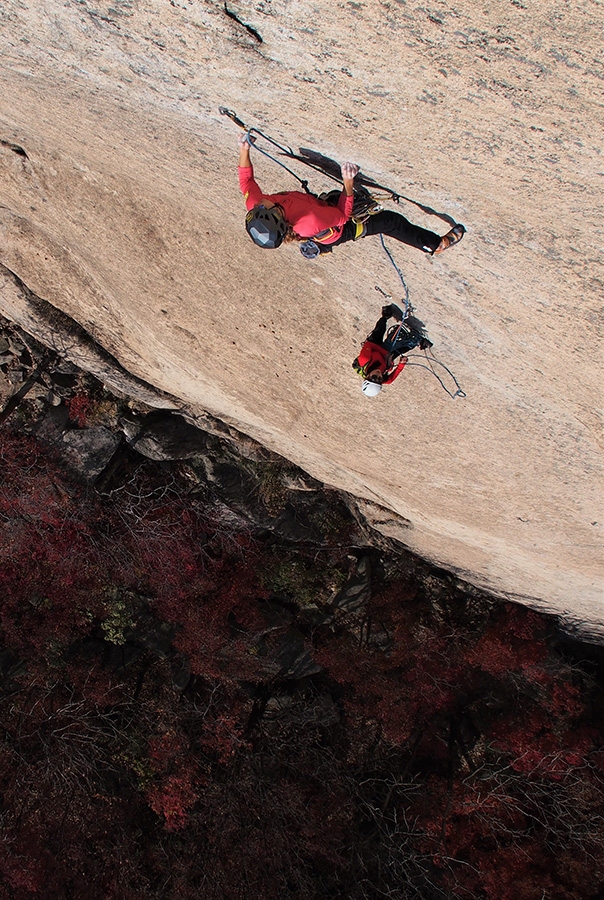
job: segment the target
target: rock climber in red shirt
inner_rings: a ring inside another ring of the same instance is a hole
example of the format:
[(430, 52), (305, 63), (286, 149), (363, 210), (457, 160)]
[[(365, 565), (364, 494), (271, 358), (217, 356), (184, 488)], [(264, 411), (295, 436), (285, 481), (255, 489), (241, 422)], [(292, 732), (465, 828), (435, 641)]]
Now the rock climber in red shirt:
[(415, 329), (402, 326), (394, 341), (386, 338), (387, 323), (391, 317), (402, 323), (403, 313), (395, 303), (383, 307), (380, 318), (362, 346), (358, 357), (353, 361), (352, 366), (364, 379), (362, 386), (363, 393), (369, 397), (375, 397), (381, 390), (383, 385), (391, 384), (401, 373), (407, 361), (404, 353), (418, 346), (422, 349), (432, 346), (431, 342)]
[(247, 134), (242, 134), (239, 139), (240, 148), (238, 173), (240, 185), (247, 207), (246, 228), (254, 243), (265, 249), (275, 249), (285, 242), (302, 241), (301, 249), (304, 255), (311, 258), (319, 253), (329, 252), (333, 246), (370, 235), (384, 234), (431, 255), (437, 255), (460, 241), (465, 233), (465, 227), (458, 223), (442, 236), (413, 224), (400, 214), (386, 209), (372, 215), (362, 224), (351, 219), (354, 199), (354, 178), (360, 168), (356, 165), (347, 161), (341, 165), (343, 188), (335, 206), (312, 195), (295, 190), (273, 194), (264, 194), (255, 180), (250, 157), (250, 140)]

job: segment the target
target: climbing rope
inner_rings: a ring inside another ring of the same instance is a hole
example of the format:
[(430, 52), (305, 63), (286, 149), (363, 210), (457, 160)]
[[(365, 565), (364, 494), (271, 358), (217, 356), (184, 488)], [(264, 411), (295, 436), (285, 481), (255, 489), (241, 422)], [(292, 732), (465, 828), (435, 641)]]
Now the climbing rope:
[[(337, 164), (317, 152), (302, 147), (297, 155), (292, 148), (281, 144), (273, 138), (256, 128), (248, 128), (235, 112), (225, 107), (218, 107), (219, 113), (228, 117), (239, 127), (249, 133), (254, 133), (275, 147), (284, 155), (290, 159), (295, 160), (316, 171), (336, 182), (341, 183), (341, 178), (333, 171), (329, 171)], [(391, 189), (360, 173), (356, 177), (356, 183), (369, 190), (374, 200), (388, 199), (397, 204), (402, 200), (415, 206), (428, 215), (437, 217), (444, 221), (452, 227), (457, 223), (449, 214), (441, 213), (429, 206)], [(304, 186), (304, 180), (300, 178), (286, 166), (266, 151), (261, 151), (267, 156), (287, 170)], [(256, 149), (261, 149), (255, 144)]]
[(299, 177), (295, 172), (284, 163), (259, 145), (253, 138), (254, 134), (280, 150), (279, 151), (284, 155), (290, 158), (296, 158), (294, 152), (290, 147), (286, 147), (256, 128), (246, 126), (244, 122), (231, 110), (225, 107), (219, 107), (219, 113), (228, 117), (243, 130), (246, 132), (247, 139), (249, 144), (260, 153), (283, 168), (298, 181), (306, 193), (311, 193), (308, 185), (308, 181)]
[(396, 263), (391, 253), (387, 247), (384, 240), (383, 233), (379, 235), (382, 247), (396, 271), (402, 284), (405, 294), (405, 307), (403, 317), (403, 322), (409, 315), (412, 310), (410, 298), (409, 290), (402, 272)]
[[(406, 365), (412, 365), (424, 368), (431, 372), (437, 379), (448, 395), (453, 399), (457, 397), (465, 398), (466, 394), (461, 388), (455, 376), (448, 367), (435, 358), (430, 350), (430, 357), (425, 349), (424, 354), (428, 365), (421, 363), (415, 363), (408, 361)], [(389, 341), (393, 346), (404, 326), (404, 322), (409, 316), (413, 309), (410, 302), (410, 293), (402, 272), (398, 266), (386, 245), (382, 234), (380, 234), (380, 238), (382, 246), (397, 273), (405, 291), (405, 307), (403, 315), (403, 319)], [(434, 369), (433, 364), (441, 366), (450, 376), (455, 384), (456, 389), (455, 393), (449, 390), (442, 379)], [(376, 285), (376, 289), (386, 297), (392, 299), (390, 295), (385, 294), (383, 290)], [(417, 357), (408, 357), (409, 360)]]
[(308, 181), (299, 177), (295, 172), (281, 161), (257, 144), (252, 136), (255, 134), (274, 144), (275, 142), (257, 129), (253, 128), (246, 129), (246, 135), (249, 145), (263, 155), (283, 168), (298, 181), (306, 193), (311, 193), (308, 185)]
[[(313, 193), (309, 190), (307, 180), (300, 178), (295, 172), (269, 152), (258, 145), (257, 141), (252, 142), (251, 138), (255, 135), (268, 143), (277, 149), (281, 155), (301, 163), (337, 183), (342, 184), (341, 176), (330, 170), (329, 163), (333, 166), (337, 164), (318, 153), (310, 150), (302, 150), (297, 155), (291, 147), (282, 144), (266, 133), (254, 127), (248, 127), (237, 115), (233, 110), (222, 106), (218, 108), (220, 114), (229, 118), (240, 128), (246, 132), (251, 146), (286, 170), (298, 181), (307, 193)], [(362, 187), (363, 191), (371, 202), (366, 205), (371, 208), (358, 216), (367, 215), (377, 211), (381, 201), (388, 199), (397, 204), (403, 200), (416, 206), (429, 215), (434, 215), (451, 224), (455, 224), (450, 217), (444, 216), (431, 208), (376, 182), (360, 172), (356, 177), (356, 184)]]
[[(419, 357), (413, 356), (408, 357), (407, 365), (425, 368), (433, 374), (447, 394), (453, 399), (457, 397), (464, 398), (468, 395), (462, 390), (456, 377), (448, 367), (434, 357), (433, 352), (429, 357), (427, 349), (424, 353), (428, 365), (410, 361)], [(455, 392), (451, 392), (442, 379), (434, 369), (433, 364), (441, 366), (448, 374), (452, 379), (456, 388)]]

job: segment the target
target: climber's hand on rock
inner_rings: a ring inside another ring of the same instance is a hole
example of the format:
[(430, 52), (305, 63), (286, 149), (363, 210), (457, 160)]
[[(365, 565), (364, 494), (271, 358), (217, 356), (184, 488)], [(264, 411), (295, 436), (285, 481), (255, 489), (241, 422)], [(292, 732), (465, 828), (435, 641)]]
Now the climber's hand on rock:
[(348, 180), (352, 180), (358, 174), (359, 170), (359, 166), (353, 163), (349, 162), (344, 162), (341, 166), (341, 170), (342, 176), (344, 181)]

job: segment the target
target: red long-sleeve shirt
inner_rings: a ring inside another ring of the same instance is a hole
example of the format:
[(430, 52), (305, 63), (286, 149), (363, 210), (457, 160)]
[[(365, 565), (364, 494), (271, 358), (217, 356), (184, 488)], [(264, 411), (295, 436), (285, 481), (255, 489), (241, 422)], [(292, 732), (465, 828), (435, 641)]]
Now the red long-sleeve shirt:
[(248, 167), (238, 167), (239, 182), (248, 211), (265, 200), (269, 200), (277, 204), (283, 209), (286, 221), (290, 224), (296, 234), (304, 238), (313, 238), (323, 244), (331, 244), (339, 238), (343, 225), (351, 218), (354, 196), (347, 196), (343, 190), (336, 206), (332, 206), (313, 196), (297, 191), (291, 191), (274, 194), (264, 194), (255, 180), (252, 165)]
[(393, 370), (388, 361), (389, 353), (385, 348), (378, 344), (369, 341), (365, 341), (362, 346), (358, 358), (359, 365), (365, 368), (366, 373), (369, 374), (377, 370), (381, 371), (384, 375), (382, 384), (390, 384), (395, 380), (405, 366), (405, 362), (401, 361)]

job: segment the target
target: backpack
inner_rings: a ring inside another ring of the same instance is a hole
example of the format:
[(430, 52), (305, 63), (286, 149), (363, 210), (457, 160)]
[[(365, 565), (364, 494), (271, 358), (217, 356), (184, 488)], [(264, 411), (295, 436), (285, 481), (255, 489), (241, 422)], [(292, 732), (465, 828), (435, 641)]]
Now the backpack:
[(416, 329), (410, 329), (405, 325), (398, 324), (390, 327), (383, 345), (395, 356), (403, 355), (407, 352), (414, 349), (422, 343), (422, 336)]

